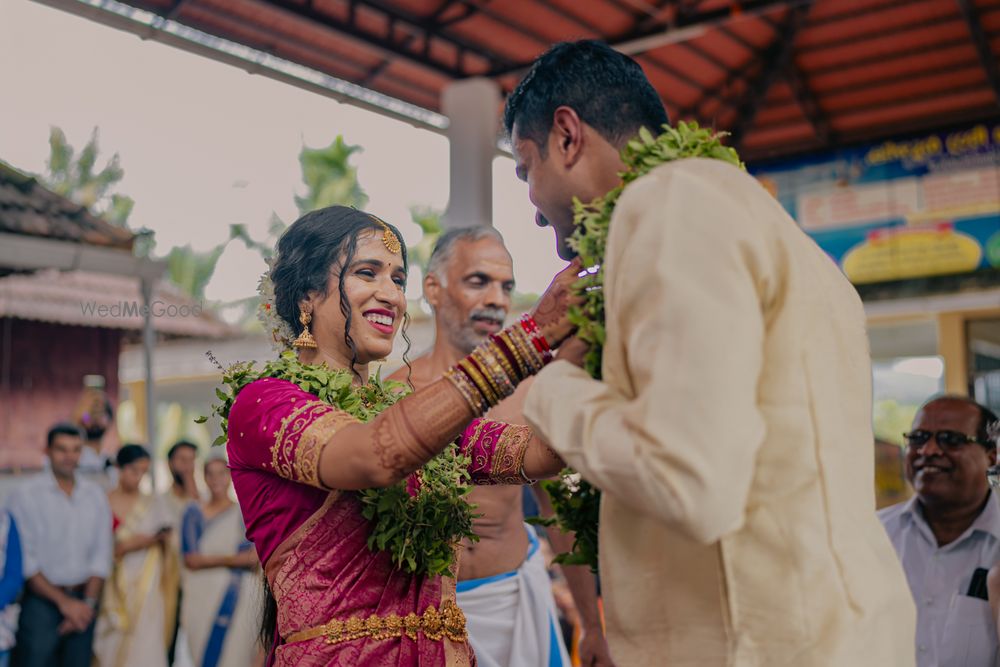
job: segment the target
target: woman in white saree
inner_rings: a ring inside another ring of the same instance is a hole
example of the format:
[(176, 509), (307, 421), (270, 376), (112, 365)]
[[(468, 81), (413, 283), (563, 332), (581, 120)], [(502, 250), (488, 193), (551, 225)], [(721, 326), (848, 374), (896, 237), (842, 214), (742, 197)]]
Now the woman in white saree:
[(100, 612), (95, 634), (94, 649), (96, 664), (100, 667), (166, 667), (166, 651), (167, 613), (164, 593), (166, 582), (164, 550), (169, 532), (169, 517), (157, 499), (139, 491), (139, 484), (150, 468), (150, 455), (140, 445), (125, 445), (117, 453), (117, 464), (120, 471), (117, 487), (108, 494), (114, 521), (115, 558), (112, 573), (104, 588)]
[(257, 638), (258, 624), (257, 614), (261, 599), (260, 577), (256, 575), (258, 561), (251, 543), (247, 541), (240, 509), (229, 496), (231, 481), (229, 470), (221, 449), (207, 460), (204, 467), (204, 478), (211, 495), (208, 502), (190, 504), (183, 517), (181, 541), (185, 567), (181, 621), (195, 665), (199, 667), (248, 667), (261, 659), (262, 655)]

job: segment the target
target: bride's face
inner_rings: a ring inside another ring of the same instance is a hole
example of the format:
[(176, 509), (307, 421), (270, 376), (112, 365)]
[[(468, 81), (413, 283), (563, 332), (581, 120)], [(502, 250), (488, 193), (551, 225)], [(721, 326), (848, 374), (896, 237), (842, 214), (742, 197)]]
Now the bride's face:
[(325, 298), (313, 300), (313, 323), (310, 327), (320, 349), (342, 359), (346, 368), (353, 357), (343, 337), (347, 322), (341, 308), (339, 284), (342, 280), (351, 314), (351, 337), (357, 349), (357, 363), (364, 364), (387, 357), (391, 353), (395, 336), (401, 325), (406, 311), (405, 287), (406, 275), (401, 254), (391, 254), (383, 243), (381, 233), (369, 232), (358, 238), (353, 259), (338, 275), (338, 263), (332, 271)]

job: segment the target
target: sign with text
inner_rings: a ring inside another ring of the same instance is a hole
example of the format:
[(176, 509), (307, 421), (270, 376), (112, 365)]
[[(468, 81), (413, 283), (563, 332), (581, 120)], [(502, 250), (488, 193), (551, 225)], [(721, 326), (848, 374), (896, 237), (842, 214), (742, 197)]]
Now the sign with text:
[(1000, 266), (1000, 123), (982, 124), (949, 132), (935, 133), (750, 168), (751, 172), (771, 191), (795, 220), (838, 263), (852, 282), (858, 284), (961, 273)]

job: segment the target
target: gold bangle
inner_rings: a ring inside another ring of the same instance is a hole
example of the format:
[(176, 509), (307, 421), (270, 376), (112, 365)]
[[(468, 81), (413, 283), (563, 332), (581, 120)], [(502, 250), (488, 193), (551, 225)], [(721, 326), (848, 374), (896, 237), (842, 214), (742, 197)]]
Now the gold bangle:
[(492, 391), (489, 385), (475, 366), (468, 358), (464, 358), (458, 363), (467, 373), (488, 405), (492, 407), (500, 401)]
[(500, 347), (500, 344), (491, 339), (487, 343), (488, 351), (494, 356), (504, 372), (510, 380), (513, 383), (522, 379), (513, 369), (507, 356)]
[(530, 374), (537, 373), (544, 365), (543, 359), (538, 351), (531, 342), (526, 332), (519, 326), (511, 327), (510, 337), (518, 345), (522, 355), (526, 360), (530, 370)]
[(504, 394), (499, 381), (495, 376), (493, 369), (489, 365), (480, 348), (476, 348), (470, 353), (469, 358), (475, 361), (482, 373), (485, 379), (497, 397), (502, 398)]
[(484, 399), (466, 375), (460, 370), (453, 367), (447, 370), (444, 375), (459, 392), (470, 406), (474, 414), (481, 414), (485, 413), (487, 407)]
[(494, 353), (487, 347), (480, 346), (473, 353), (478, 361), (487, 368), (494, 381), (494, 387), (498, 390), (498, 394), (505, 398), (513, 394), (515, 387), (510, 375), (505, 371)]
[(527, 365), (523, 359), (520, 352), (508, 333), (506, 331), (502, 331), (499, 335), (511, 353), (515, 358), (518, 367), (519, 377), (521, 380), (530, 375)]

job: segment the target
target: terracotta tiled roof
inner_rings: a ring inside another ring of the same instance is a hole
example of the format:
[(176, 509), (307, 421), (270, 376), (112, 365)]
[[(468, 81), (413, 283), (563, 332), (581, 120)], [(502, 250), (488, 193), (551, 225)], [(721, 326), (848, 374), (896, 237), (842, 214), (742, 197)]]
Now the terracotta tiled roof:
[[(143, 329), (142, 299), (138, 280), (130, 277), (79, 271), (65, 272), (50, 269), (31, 274), (0, 277), (0, 316), (73, 325), (111, 328), (138, 331)], [(213, 312), (178, 291), (167, 283), (160, 282), (153, 288), (152, 309), (155, 332), (171, 336), (222, 338), (240, 334), (237, 329), (219, 320)]]
[[(441, 94), (451, 82), (477, 76), (492, 78), (509, 92), (536, 56), (556, 41), (586, 37), (604, 39), (637, 59), (662, 97), (672, 119), (691, 119), (732, 132), (731, 141), (748, 160), (789, 155), (1000, 117), (1000, 3), (996, 0), (580, 0), (521, 0), (506, 2), (460, 0), (121, 0), (124, 4), (156, 15), (151, 23), (135, 23), (134, 32), (155, 40), (162, 29), (171, 38), (191, 29), (202, 34), (197, 50), (215, 49), (228, 57), (233, 45), (216, 46), (211, 40), (221, 38), (262, 52), (243, 57), (253, 64), (273, 56), (436, 112), (441, 109)], [(95, 3), (82, 0), (45, 0), (99, 20), (122, 19), (121, 3)]]
[(115, 226), (91, 214), (83, 207), (45, 188), (34, 178), (24, 174), (0, 161), (0, 233), (8, 233), (61, 240), (90, 245), (128, 250), (132, 249), (135, 235), (127, 229)]

